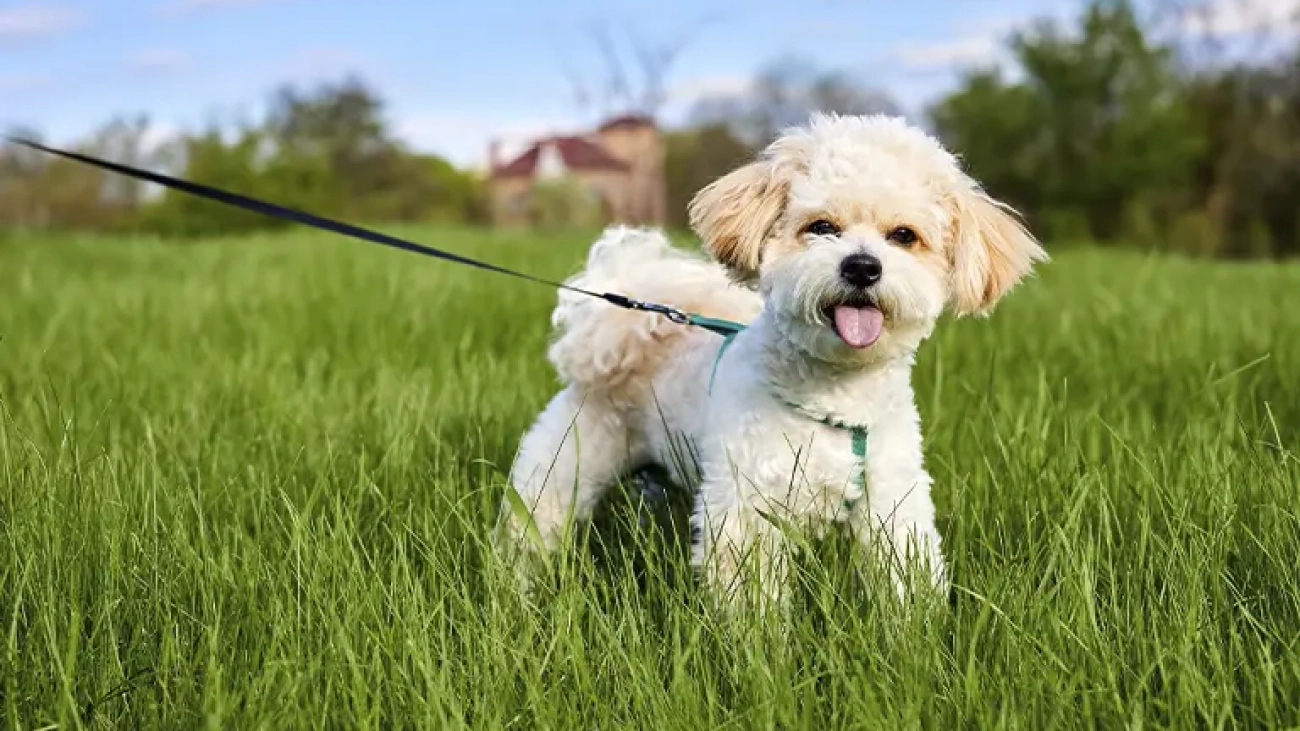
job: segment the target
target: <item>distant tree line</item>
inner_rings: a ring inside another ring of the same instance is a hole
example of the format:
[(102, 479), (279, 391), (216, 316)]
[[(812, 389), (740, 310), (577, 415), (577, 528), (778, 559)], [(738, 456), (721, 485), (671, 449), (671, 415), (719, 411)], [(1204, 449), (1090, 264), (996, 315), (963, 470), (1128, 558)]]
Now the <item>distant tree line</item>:
[[(992, 189), (1015, 203), (1047, 237), (1087, 239), (1222, 257), (1266, 257), (1300, 255), (1300, 36), (1298, 23), (1252, 38), (1239, 38), (1247, 50), (1236, 59), (1185, 33), (1196, 7), (1168, 5), (1156, 7), (1181, 12), (1140, 18), (1130, 2), (1092, 2), (1072, 28), (1043, 23), (1011, 35), (1009, 49), (1021, 76), (1013, 80), (996, 68), (970, 72), (961, 88), (932, 107), (929, 115), (939, 135), (962, 154), (970, 167)], [(1281, 48), (1268, 44), (1269, 38), (1284, 38)]]
[[(1269, 33), (1259, 38), (1284, 39), (1279, 46), (1249, 40), (1243, 53), (1230, 54), (1194, 34), (1197, 2), (1158, 2), (1144, 15), (1128, 0), (1093, 0), (1068, 23), (1037, 21), (1007, 35), (1004, 47), (1010, 62), (967, 69), (958, 87), (919, 115), (994, 193), (1015, 205), (1048, 241), (1076, 240), (1219, 257), (1279, 257), (1300, 254), (1300, 33)], [(356, 78), (311, 89), (277, 90), (264, 117), (251, 123), (217, 126), (152, 147), (144, 119), (114, 119), (79, 146), (93, 153), (260, 195), (284, 203), (360, 221), (486, 223), (484, 183), (480, 176), (405, 147), (386, 125), (380, 95)], [(898, 112), (899, 105), (849, 73), (824, 70), (790, 57), (761, 69), (747, 90), (699, 100), (683, 125), (667, 130), (669, 208), (675, 225), (684, 226), (686, 202), (699, 188), (746, 159), (782, 129), (817, 109), (847, 113)], [(0, 148), (0, 227), (150, 231), (174, 237), (248, 231), (274, 223), (173, 193), (151, 194), (140, 185), (10, 146)]]
[[(352, 220), (375, 222), (481, 222), (485, 211), (478, 180), (439, 157), (413, 152), (395, 138), (385, 121), (380, 96), (359, 79), (349, 78), (308, 90), (287, 86), (274, 92), (268, 110), (260, 121), (212, 125), (197, 133), (180, 135), (159, 145), (148, 145), (150, 126), (145, 118), (115, 119), (76, 146), (81, 151), (139, 167), (171, 171), (183, 177), (230, 190), (249, 193), (285, 205)], [(149, 232), (176, 237), (239, 233), (287, 224), (169, 190), (150, 190), (146, 184), (8, 144), (0, 149), (0, 227)], [(17, 130), (13, 136), (40, 139), (34, 130)]]

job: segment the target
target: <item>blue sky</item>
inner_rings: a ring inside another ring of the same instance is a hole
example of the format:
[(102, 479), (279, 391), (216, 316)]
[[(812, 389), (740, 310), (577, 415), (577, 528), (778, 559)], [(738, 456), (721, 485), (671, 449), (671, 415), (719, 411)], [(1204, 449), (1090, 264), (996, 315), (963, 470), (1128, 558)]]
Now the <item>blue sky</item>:
[(914, 109), (950, 86), (962, 65), (996, 58), (1002, 33), (1036, 16), (1070, 15), (1079, 4), (1073, 0), (802, 0), (475, 0), (463, 3), (437, 0), (0, 0), (0, 125), (32, 124), (58, 142), (84, 134), (116, 113), (148, 113), (162, 133), (200, 123), (207, 117), (254, 111), (270, 89), (280, 82), (312, 83), (356, 71), (383, 92), (394, 129), (411, 144), (468, 165), (482, 163), (489, 138), (502, 135), (508, 142), (537, 134), (579, 128), (591, 121), (574, 106), (566, 72), (597, 80), (601, 63), (589, 30), (594, 23), (633, 28), (650, 43), (690, 34), (669, 75), (669, 121), (703, 93), (738, 90), (766, 60), (796, 53), (822, 66), (850, 71)]

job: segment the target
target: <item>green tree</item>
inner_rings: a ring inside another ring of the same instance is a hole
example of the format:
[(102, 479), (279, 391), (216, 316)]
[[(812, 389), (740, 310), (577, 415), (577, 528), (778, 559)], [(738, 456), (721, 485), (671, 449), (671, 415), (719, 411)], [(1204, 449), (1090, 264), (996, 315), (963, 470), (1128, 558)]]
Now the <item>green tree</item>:
[[(358, 81), (348, 79), (305, 91), (286, 86), (275, 93), (271, 109), (262, 120), (229, 130), (215, 124), (203, 133), (180, 140), (176, 166), (185, 177), (312, 212), (350, 220), (375, 223), (428, 221), (469, 222), (481, 217), (482, 197), (479, 181), (436, 156), (413, 154), (391, 137), (383, 118), (380, 96)], [(285, 225), (275, 220), (169, 191), (138, 218), (138, 226), (174, 236), (232, 233)]]
[[(0, 226), (43, 229), (112, 230), (125, 224), (139, 207), (143, 198), (144, 186), (140, 183), (81, 164), (16, 145), (0, 145)], [(78, 151), (139, 166), (150, 166), (151, 158), (144, 142), (149, 126), (147, 118), (118, 117), (110, 120), (73, 146)], [(41, 136), (34, 130), (15, 130), (14, 137), (39, 141)]]
[(968, 159), (975, 173), (1027, 207), (1041, 222), (1078, 221), (1085, 233), (1104, 241), (1119, 238), (1133, 206), (1149, 207), (1166, 219), (1205, 147), (1170, 48), (1151, 41), (1133, 5), (1125, 0), (1101, 0), (1086, 6), (1075, 30), (1045, 21), (1012, 36), (1009, 49), (1025, 79), (1009, 84), (991, 71), (972, 75), (960, 90), (930, 110), (940, 134)]
[(749, 161), (755, 150), (738, 138), (725, 123), (716, 122), (670, 132), (665, 136), (666, 148), (665, 171), (670, 226), (687, 227), (687, 207), (690, 200), (699, 190), (736, 167)]
[(968, 75), (962, 88), (933, 106), (929, 113), (935, 129), (948, 145), (960, 153), (967, 167), (974, 171), (986, 187), (1021, 210), (1027, 212), (1040, 211), (1046, 201), (1040, 175), (1050, 164), (1050, 137), (1041, 132), (1043, 106), (1038, 94), (1029, 85), (1007, 83), (999, 69), (979, 70)]
[[(275, 191), (264, 190), (259, 158), (264, 140), (257, 130), (245, 128), (232, 135), (235, 139), (227, 140), (225, 131), (214, 126), (201, 133), (181, 139), (179, 154), (183, 161), (183, 174), (186, 178), (221, 188), (276, 199)], [(270, 218), (199, 198), (167, 188), (158, 199), (141, 211), (136, 222), (137, 227), (164, 235), (182, 237), (242, 233), (266, 228), (287, 225)], [(287, 204), (291, 201), (276, 200)]]
[(1300, 254), (1300, 48), (1292, 57), (1268, 66), (1238, 66), (1197, 78), (1189, 96), (1207, 143), (1208, 152), (1197, 166), (1193, 185), (1196, 196), (1208, 212), (1210, 221), (1222, 239), (1221, 255), (1236, 257)]

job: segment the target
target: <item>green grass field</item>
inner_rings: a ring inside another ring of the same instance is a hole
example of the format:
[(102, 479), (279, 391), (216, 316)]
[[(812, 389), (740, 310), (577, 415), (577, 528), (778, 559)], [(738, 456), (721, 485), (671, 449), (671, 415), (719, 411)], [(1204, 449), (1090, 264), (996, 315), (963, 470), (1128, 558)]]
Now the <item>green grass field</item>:
[[(692, 581), (684, 559), (680, 492), (661, 502), (624, 490), (559, 567), (563, 578), (527, 605), (484, 548), (517, 437), (556, 386), (543, 354), (553, 293), (544, 288), (364, 244), (305, 234), (189, 244), (121, 240), (13, 239), (0, 243), (0, 720), (2, 728), (815, 728), (1297, 728), (1300, 717), (1300, 265), (1199, 263), (1096, 250), (1066, 250), (986, 321), (945, 321), (923, 351), (915, 377), (954, 587), (951, 605), (900, 608), (878, 581), (847, 581), (860, 560), (833, 544), (801, 562), (799, 605), (789, 622), (723, 619)], [(420, 239), (558, 278), (582, 261), (586, 240), (423, 230)]]

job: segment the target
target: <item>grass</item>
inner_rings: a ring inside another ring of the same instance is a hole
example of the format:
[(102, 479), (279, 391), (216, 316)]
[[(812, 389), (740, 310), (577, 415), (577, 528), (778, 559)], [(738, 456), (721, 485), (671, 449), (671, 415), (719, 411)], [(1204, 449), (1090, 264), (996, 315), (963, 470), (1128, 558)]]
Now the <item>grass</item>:
[[(687, 570), (679, 527), (682, 496), (623, 490), (587, 538), (565, 554), (560, 579), (531, 606), (515, 595), (484, 548), (517, 437), (556, 386), (543, 356), (551, 291), (525, 283), (331, 237), (297, 234), (181, 245), (141, 240), (13, 239), (0, 244), (0, 727), (11, 728), (932, 728), (1295, 727), (1300, 724), (1300, 313), (1295, 308), (1300, 266), (1267, 264), (1212, 264), (1085, 249), (1066, 251), (986, 321), (945, 321), (923, 352), (915, 375), (954, 588), (951, 605), (899, 609), (879, 582), (847, 583), (847, 566), (871, 566), (832, 545), (801, 564), (802, 600), (791, 622), (727, 621), (707, 605)], [(544, 275), (565, 276), (582, 260), (585, 240), (425, 230), (420, 238)]]

